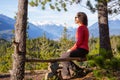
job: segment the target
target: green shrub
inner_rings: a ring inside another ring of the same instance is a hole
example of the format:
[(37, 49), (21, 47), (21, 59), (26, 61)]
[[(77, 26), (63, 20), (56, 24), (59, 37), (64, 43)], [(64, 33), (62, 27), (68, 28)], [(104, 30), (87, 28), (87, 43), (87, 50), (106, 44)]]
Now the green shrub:
[(97, 66), (96, 65), (94, 60), (88, 60), (88, 66), (93, 67)]
[(103, 56), (96, 56), (94, 59), (95, 62), (97, 66), (101, 67), (102, 69), (104, 66), (104, 62), (105, 60)]

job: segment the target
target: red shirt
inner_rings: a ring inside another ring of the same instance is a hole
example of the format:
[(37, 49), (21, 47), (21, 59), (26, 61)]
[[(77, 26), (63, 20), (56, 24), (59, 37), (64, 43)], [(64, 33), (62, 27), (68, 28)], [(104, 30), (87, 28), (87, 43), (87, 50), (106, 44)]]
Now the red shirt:
[(76, 42), (72, 48), (69, 50), (74, 50), (78, 48), (82, 48), (88, 50), (89, 51), (88, 43), (89, 37), (89, 32), (87, 26), (83, 25), (81, 27), (80, 25), (77, 29), (76, 34)]

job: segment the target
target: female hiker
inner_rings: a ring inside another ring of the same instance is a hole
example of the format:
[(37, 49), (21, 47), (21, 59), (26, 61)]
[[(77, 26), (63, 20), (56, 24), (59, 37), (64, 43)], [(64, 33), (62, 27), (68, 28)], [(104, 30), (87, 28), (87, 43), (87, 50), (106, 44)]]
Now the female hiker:
[[(88, 44), (89, 36), (89, 32), (87, 26), (88, 26), (88, 22), (87, 15), (83, 12), (78, 12), (75, 17), (75, 23), (78, 25), (78, 29), (77, 27), (75, 38), (76, 38), (76, 42), (73, 47), (68, 50), (67, 52), (62, 54), (61, 57), (62, 58), (77, 57), (83, 58), (86, 57), (87, 53), (88, 55), (89, 49)], [(76, 67), (74, 63), (71, 61), (64, 61), (66, 62), (62, 62), (60, 63), (64, 66), (63, 67), (61, 74), (64, 80), (65, 79), (70, 79), (71, 78), (70, 74), (69, 69), (73, 69), (71, 68)]]

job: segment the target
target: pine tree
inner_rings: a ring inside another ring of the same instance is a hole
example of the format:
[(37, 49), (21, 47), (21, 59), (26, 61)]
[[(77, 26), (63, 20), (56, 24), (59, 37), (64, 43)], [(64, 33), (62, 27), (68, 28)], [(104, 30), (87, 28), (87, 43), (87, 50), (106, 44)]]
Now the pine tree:
[(11, 80), (23, 80), (24, 76), (25, 61), (26, 49), (26, 33), (27, 19), (28, 4), (28, 0), (18, 0), (18, 10), (16, 22), (15, 27), (15, 41), (13, 42), (15, 49), (14, 47), (13, 62), (13, 67), (11, 73)]
[(99, 27), (100, 41), (100, 54), (102, 54), (102, 52), (103, 48), (106, 52), (106, 56), (107, 54), (106, 58), (110, 58), (114, 55), (112, 55), (112, 51), (110, 42), (109, 33), (108, 19), (108, 12), (107, 5), (107, 1), (105, 0), (101, 0), (103, 1), (98, 1), (98, 19)]

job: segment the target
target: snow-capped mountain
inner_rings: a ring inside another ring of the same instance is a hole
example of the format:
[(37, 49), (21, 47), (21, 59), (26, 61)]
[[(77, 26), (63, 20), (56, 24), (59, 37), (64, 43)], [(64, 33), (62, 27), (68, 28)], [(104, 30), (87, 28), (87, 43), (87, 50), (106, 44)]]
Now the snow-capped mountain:
[[(62, 38), (64, 27), (64, 25), (60, 24), (51, 23), (43, 24), (42, 22), (42, 25), (40, 22), (36, 24), (35, 22), (34, 25), (35, 23), (37, 27), (44, 30), (45, 31), (49, 33), (53, 34), (59, 39), (61, 36)], [(76, 28), (69, 27), (69, 29), (67, 26), (67, 33), (69, 36), (70, 37), (74, 36)]]
[[(44, 23), (38, 22), (40, 23), (35, 24), (37, 23), (29, 23), (28, 26), (29, 26), (27, 30), (28, 34), (28, 38), (35, 38), (43, 36), (45, 34), (47, 38), (51, 39), (56, 40), (60, 39), (63, 33), (64, 27), (64, 25), (52, 23)], [(3, 39), (10, 40), (13, 36), (13, 32), (12, 32), (14, 29), (15, 20), (4, 15), (0, 14), (0, 38), (5, 38)], [(110, 20), (109, 22), (109, 25), (110, 35), (120, 35), (120, 20), (118, 19), (114, 20)], [(99, 35), (98, 23), (97, 22), (95, 23), (91, 26), (89, 28), (90, 36), (98, 37)], [(76, 29), (76, 28), (71, 27), (67, 27), (67, 32), (69, 37), (74, 37)]]
[(63, 29), (64, 29), (62, 25), (50, 24), (43, 24), (39, 25), (40, 24), (36, 25), (36, 27), (37, 25), (39, 29), (40, 28), (49, 33), (51, 33), (57, 36), (58, 38), (61, 34), (62, 36), (62, 33)]
[[(64, 28), (64, 26), (63, 25), (50, 23), (51, 24), (42, 24), (40, 23), (36, 25), (37, 24), (30, 23), (29, 22), (27, 31), (28, 33), (28, 38), (31, 38), (29, 39), (34, 38), (35, 38), (43, 36), (45, 34), (47, 38), (56, 40), (60, 39), (60, 38), (62, 35)], [(15, 20), (4, 15), (0, 14), (0, 38), (5, 38), (3, 39), (10, 40), (13, 36), (13, 32), (12, 32), (14, 29)], [(73, 35), (75, 33), (75, 29), (73, 28), (69, 28), (68, 31), (68, 35), (69, 33)]]
[[(35, 38), (43, 36), (45, 34), (47, 38), (53, 39), (57, 37), (55, 36), (54, 35), (47, 32), (40, 28), (39, 28), (33, 24), (32, 23), (28, 23), (30, 24), (27, 26), (29, 26), (27, 31), (28, 33), (28, 38), (31, 38), (29, 39), (34, 38)], [(52, 36), (52, 37), (51, 38), (51, 36)]]

